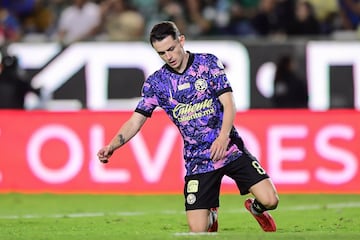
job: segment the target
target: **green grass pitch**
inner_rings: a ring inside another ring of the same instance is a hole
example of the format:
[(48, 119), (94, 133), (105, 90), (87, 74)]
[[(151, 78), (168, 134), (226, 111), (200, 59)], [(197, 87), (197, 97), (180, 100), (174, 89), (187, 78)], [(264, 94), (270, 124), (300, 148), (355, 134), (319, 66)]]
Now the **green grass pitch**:
[(214, 234), (189, 234), (183, 207), (183, 195), (138, 195), (134, 196), (120, 195), (87, 195), (25, 194), (12, 194), (0, 194), (0, 240), (27, 240), (31, 239), (42, 240), (66, 240), (79, 239), (84, 240), (157, 239), (161, 240), (172, 239), (240, 239), (263, 240), (271, 239), (282, 240), (293, 240), (336, 239), (345, 240), (352, 239), (356, 240), (360, 239), (360, 195), (280, 195), (280, 204), (277, 210), (271, 212), (277, 223), (278, 231), (274, 233), (264, 233), (250, 214), (245, 211), (243, 204), (246, 196), (230, 195), (222, 195), (219, 216), (219, 232)]

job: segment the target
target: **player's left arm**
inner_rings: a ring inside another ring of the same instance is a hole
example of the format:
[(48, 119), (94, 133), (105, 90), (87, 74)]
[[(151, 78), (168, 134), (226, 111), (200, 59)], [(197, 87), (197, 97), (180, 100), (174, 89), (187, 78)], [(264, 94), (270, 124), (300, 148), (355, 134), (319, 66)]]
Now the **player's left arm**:
[(221, 130), (218, 137), (215, 140), (210, 148), (211, 154), (210, 156), (213, 161), (217, 161), (225, 157), (226, 151), (230, 140), (229, 136), (232, 128), (236, 113), (236, 109), (234, 100), (232, 92), (229, 91), (224, 93), (219, 96), (219, 99), (223, 107), (224, 112), (222, 126), (221, 125)]

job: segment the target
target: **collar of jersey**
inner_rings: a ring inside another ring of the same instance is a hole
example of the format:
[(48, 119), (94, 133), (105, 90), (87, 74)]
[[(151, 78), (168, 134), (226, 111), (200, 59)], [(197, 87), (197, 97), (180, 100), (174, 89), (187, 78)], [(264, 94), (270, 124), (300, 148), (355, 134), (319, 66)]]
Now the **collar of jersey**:
[(176, 71), (168, 65), (166, 63), (165, 66), (167, 69), (168, 70), (173, 73), (180, 75), (181, 75), (186, 72), (189, 67), (191, 66), (194, 61), (194, 54), (188, 51), (187, 52), (189, 53), (189, 57), (186, 67), (182, 73), (180, 73)]

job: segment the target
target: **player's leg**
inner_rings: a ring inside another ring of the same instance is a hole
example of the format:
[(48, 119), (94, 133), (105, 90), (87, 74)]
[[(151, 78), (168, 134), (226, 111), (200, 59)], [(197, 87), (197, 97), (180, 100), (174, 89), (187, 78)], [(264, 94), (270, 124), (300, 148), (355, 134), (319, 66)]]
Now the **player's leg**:
[(206, 209), (190, 210), (186, 211), (186, 214), (190, 233), (191, 232), (217, 232), (218, 229), (217, 208), (211, 208), (210, 210)]
[(196, 210), (190, 210), (186, 211), (187, 220), (190, 232), (207, 232), (209, 227), (209, 210), (207, 209), (198, 209)]
[(266, 210), (272, 210), (276, 208), (278, 204), (279, 200), (279, 198), (276, 190), (275, 187), (270, 178), (267, 178), (251, 186), (249, 190), (255, 198), (256, 199), (255, 203), (258, 202), (258, 206), (255, 206), (255, 208), (258, 212), (262, 212)]
[(276, 208), (279, 200), (277, 192), (271, 180), (256, 158), (252, 156), (249, 152), (244, 149), (244, 155), (248, 160), (248, 162), (252, 164), (248, 166), (248, 176), (250, 179), (249, 183), (251, 184), (248, 190), (255, 198), (250, 198), (245, 201), (245, 205), (246, 209), (250, 212), (257, 221), (263, 230), (267, 232), (271, 232), (276, 231), (276, 225), (274, 220), (268, 210), (272, 210)]
[(272, 232), (276, 231), (276, 224), (270, 213), (268, 211), (276, 208), (279, 200), (278, 195), (274, 186), (269, 178), (261, 181), (252, 186), (249, 191), (252, 193), (255, 198), (250, 198), (246, 200), (244, 204), (246, 208), (253, 216), (257, 221), (263, 230), (267, 232)]
[(255, 157), (250, 154), (244, 147), (243, 150), (243, 155), (237, 160), (229, 164), (226, 168), (226, 175), (234, 179), (240, 191), (241, 195), (252, 193), (256, 199), (249, 199), (245, 201), (245, 206), (256, 219), (264, 231), (276, 231), (276, 225), (270, 214), (266, 211), (277, 208), (278, 201), (278, 196), (275, 188), (266, 172), (262, 167)]
[(218, 226), (217, 215), (217, 209), (219, 206), (219, 198), (220, 188), (222, 176), (218, 171), (214, 171), (207, 173), (194, 175), (185, 177), (185, 184), (184, 188), (185, 204), (187, 220), (190, 232), (209, 232), (217, 231)]

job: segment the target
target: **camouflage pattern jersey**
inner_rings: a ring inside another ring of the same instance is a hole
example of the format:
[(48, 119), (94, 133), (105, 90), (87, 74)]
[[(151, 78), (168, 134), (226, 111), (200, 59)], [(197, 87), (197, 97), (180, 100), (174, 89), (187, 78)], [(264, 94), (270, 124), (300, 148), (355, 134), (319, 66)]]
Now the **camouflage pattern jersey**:
[[(151, 117), (152, 113), (156, 107), (161, 107), (178, 128), (183, 138), (184, 144), (184, 156), (186, 171), (186, 175), (190, 175), (209, 172), (222, 167), (240, 157), (242, 152), (233, 141), (230, 142), (227, 150), (226, 157), (218, 161), (214, 162), (210, 159), (210, 149), (211, 145), (217, 137), (220, 131), (223, 117), (223, 109), (218, 97), (222, 94), (226, 92), (232, 91), (230, 84), (225, 74), (223, 65), (216, 56), (209, 54), (190, 53), (189, 61), (183, 73), (179, 73), (175, 71), (166, 64), (160, 69), (147, 78), (143, 86), (142, 93), (142, 97), (135, 111), (142, 114), (147, 117)], [(230, 136), (232, 140), (240, 138), (233, 126)]]

